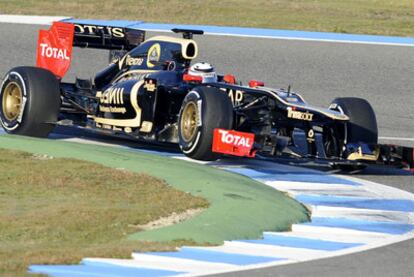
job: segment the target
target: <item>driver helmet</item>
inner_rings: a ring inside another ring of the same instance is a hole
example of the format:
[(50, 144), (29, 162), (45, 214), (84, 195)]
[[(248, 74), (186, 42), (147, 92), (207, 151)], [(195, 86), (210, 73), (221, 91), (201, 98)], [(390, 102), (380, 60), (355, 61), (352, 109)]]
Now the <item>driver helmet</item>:
[(188, 72), (189, 75), (196, 76), (201, 76), (202, 78), (202, 83), (208, 83), (217, 82), (217, 75), (214, 68), (211, 64), (204, 62), (200, 62), (191, 66)]

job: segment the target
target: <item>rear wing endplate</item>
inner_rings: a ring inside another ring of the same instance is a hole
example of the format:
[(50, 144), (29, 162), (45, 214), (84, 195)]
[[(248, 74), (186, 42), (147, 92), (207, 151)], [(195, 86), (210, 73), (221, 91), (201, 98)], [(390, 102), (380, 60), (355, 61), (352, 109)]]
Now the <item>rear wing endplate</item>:
[(55, 74), (60, 79), (64, 77), (70, 66), (72, 58), (72, 47), (94, 48), (98, 49), (117, 50), (124, 50), (128, 51), (134, 48), (140, 44), (145, 40), (145, 31), (119, 27), (61, 22), (54, 22), (49, 30), (40, 30), (39, 33), (37, 51), (37, 66), (48, 70)]

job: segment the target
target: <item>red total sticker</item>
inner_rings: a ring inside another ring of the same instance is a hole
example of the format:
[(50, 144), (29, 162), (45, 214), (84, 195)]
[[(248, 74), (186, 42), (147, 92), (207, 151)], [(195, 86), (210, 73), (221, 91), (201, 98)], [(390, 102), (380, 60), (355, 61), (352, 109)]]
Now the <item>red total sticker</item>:
[(74, 36), (74, 25), (72, 24), (60, 22), (54, 22), (52, 26), (49, 30), (39, 30), (37, 53), (37, 66), (43, 68), (47, 69), (56, 75), (57, 77), (62, 78), (69, 69), (71, 62), (73, 38)]
[(220, 153), (237, 156), (241, 156), (254, 157), (256, 151), (252, 151), (254, 140), (255, 135), (251, 133), (241, 132), (232, 130), (228, 130), (216, 128), (214, 131), (213, 144), (212, 151), (215, 152)]

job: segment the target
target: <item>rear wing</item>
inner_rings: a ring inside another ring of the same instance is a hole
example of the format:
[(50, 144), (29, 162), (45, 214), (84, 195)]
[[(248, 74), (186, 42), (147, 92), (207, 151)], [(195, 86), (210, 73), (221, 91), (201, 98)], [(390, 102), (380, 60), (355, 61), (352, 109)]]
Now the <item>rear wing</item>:
[(64, 76), (69, 69), (72, 58), (72, 50), (73, 46), (78, 47), (114, 50), (124, 50), (129, 51), (137, 46), (145, 40), (145, 31), (120, 27), (74, 23), (58, 22), (54, 22), (49, 30), (40, 30), (39, 33), (37, 51), (37, 66), (48, 70), (55, 74), (60, 80)]
[(98, 25), (84, 24), (74, 23), (74, 33), (73, 46), (77, 47), (90, 48), (113, 50), (125, 50), (129, 51), (137, 46), (145, 40), (145, 31), (120, 27)]

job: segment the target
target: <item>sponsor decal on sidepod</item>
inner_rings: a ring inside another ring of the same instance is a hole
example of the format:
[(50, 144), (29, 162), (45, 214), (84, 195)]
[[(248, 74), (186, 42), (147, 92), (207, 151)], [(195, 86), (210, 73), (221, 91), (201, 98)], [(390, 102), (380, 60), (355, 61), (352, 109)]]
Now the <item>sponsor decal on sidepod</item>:
[(299, 120), (312, 121), (314, 115), (308, 112), (295, 111), (293, 108), (289, 107), (287, 109), (288, 114), (287, 115), (288, 118), (299, 119)]

